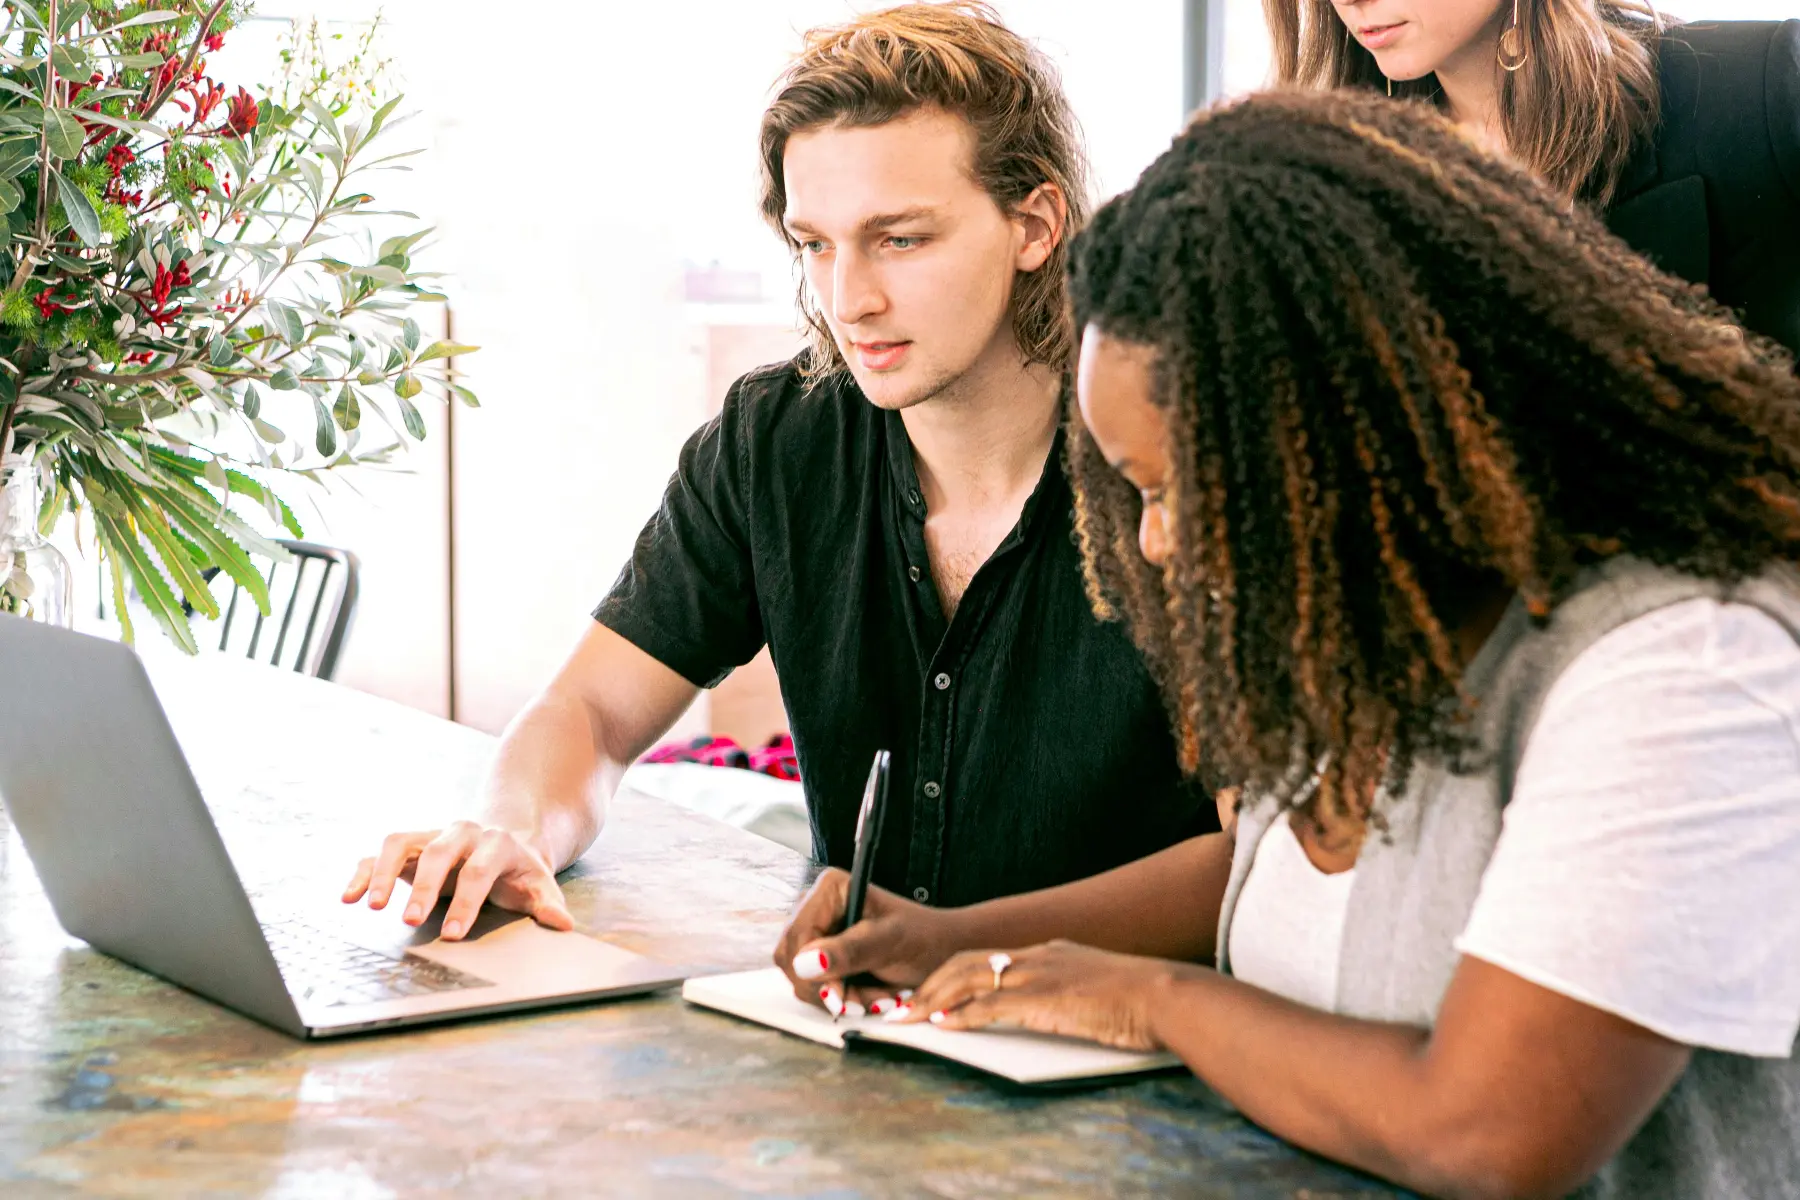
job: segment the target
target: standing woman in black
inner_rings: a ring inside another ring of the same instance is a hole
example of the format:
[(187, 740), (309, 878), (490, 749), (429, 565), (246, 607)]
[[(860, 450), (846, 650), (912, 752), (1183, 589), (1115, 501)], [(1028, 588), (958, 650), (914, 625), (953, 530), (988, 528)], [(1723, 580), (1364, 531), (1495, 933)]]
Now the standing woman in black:
[(1748, 326), (1800, 352), (1800, 21), (1676, 23), (1636, 0), (1264, 0), (1279, 83), (1307, 87), (1361, 86), (1433, 103), (1479, 140), (1516, 158), (1565, 194), (1598, 209), (1614, 232), (1668, 272), (1705, 286)]

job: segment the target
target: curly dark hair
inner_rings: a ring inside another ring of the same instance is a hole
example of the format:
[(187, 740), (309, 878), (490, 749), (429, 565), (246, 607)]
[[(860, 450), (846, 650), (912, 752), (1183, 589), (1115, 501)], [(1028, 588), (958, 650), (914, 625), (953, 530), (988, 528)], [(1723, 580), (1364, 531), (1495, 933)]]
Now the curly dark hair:
[(1328, 766), (1308, 815), (1366, 820), (1378, 780), (1396, 790), (1419, 753), (1451, 751), (1468, 712), (1451, 637), (1471, 596), (1512, 588), (1543, 619), (1585, 565), (1621, 553), (1707, 577), (1737, 578), (1794, 555), (1800, 535), (1800, 383), (1784, 350), (1741, 329), (1701, 291), (1654, 270), (1588, 214), (1517, 168), (1488, 155), (1426, 106), (1344, 91), (1264, 94), (1198, 117), (1130, 191), (1108, 202), (1074, 244), (1070, 269), (1076, 324), (1155, 351), (1154, 398), (1171, 427), (1172, 554), (1159, 570), (1138, 554), (1139, 495), (1106, 462), (1074, 409), (1069, 414), (1068, 463), (1090, 599), (1102, 619), (1123, 616), (1166, 696), (1184, 769), (1208, 782), (1289, 796), (1317, 762)]

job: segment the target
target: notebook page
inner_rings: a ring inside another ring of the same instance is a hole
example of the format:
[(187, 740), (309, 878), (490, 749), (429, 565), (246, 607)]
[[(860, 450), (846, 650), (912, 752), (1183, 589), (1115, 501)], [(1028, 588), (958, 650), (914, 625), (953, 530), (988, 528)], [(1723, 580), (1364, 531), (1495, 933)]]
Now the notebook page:
[[(760, 1023), (815, 1042), (840, 1049), (844, 1046), (842, 1032), (860, 1023), (847, 1018), (836, 1023), (822, 1008), (802, 1002), (794, 996), (791, 983), (781, 970), (772, 967), (760, 970), (690, 978), (683, 984), (682, 995), (686, 1001)], [(861, 1024), (870, 1023), (871, 1018), (863, 1018)]]
[(1013, 1030), (948, 1031), (926, 1024), (898, 1025), (873, 1016), (834, 1022), (824, 1010), (796, 999), (786, 975), (775, 967), (762, 970), (689, 979), (683, 986), (684, 1000), (752, 1020), (822, 1044), (843, 1048), (845, 1034), (919, 1050), (1024, 1084), (1042, 1084), (1145, 1072), (1179, 1065), (1178, 1057), (1168, 1054), (1144, 1054), (1111, 1049), (1091, 1042)]
[(1022, 1084), (1046, 1084), (1156, 1071), (1180, 1065), (1179, 1057), (1166, 1053), (1142, 1053), (1113, 1049), (1093, 1042), (1016, 1030), (997, 1029), (966, 1031), (943, 1030), (928, 1024), (887, 1025), (869, 1029), (866, 1022), (854, 1032), (865, 1039), (904, 1046), (958, 1062)]

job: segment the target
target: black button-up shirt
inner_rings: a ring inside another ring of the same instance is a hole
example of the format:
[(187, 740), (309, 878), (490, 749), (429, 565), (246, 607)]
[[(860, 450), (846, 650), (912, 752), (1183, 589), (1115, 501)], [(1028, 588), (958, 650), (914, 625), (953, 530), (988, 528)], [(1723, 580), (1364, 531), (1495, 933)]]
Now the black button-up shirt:
[(812, 821), (815, 858), (847, 867), (861, 793), (875, 750), (892, 751), (889, 804), (874, 880), (884, 887), (933, 904), (958, 905), (1063, 883), (1131, 861), (1218, 826), (1213, 802), (1181, 780), (1160, 699), (1123, 627), (1097, 622), (1085, 597), (1059, 440), (1015, 528), (974, 576), (952, 619), (945, 620), (923, 540), (926, 512), (907, 435), (898, 414), (875, 409), (846, 377), (806, 392), (792, 363), (753, 372), (732, 387), (720, 415), (689, 439), (663, 501), (595, 617), (692, 682), (711, 687), (768, 643), (781, 685)]

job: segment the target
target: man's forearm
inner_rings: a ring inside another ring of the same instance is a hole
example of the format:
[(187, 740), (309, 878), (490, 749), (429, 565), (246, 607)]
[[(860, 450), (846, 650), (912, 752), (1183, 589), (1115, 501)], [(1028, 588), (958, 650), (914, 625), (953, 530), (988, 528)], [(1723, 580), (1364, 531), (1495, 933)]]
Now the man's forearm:
[(1193, 962), (1209, 962), (1213, 957), (1220, 909), (1230, 869), (1233, 845), (1226, 834), (1214, 834), (1187, 840), (1147, 858), (1074, 883), (952, 911), (963, 948), (1030, 945), (1061, 938), (1116, 952)]
[(482, 821), (520, 835), (560, 872), (590, 847), (603, 825), (610, 800), (627, 765), (613, 760), (587, 706), (578, 699), (550, 690), (534, 699), (510, 724), (502, 738), (485, 785)]

